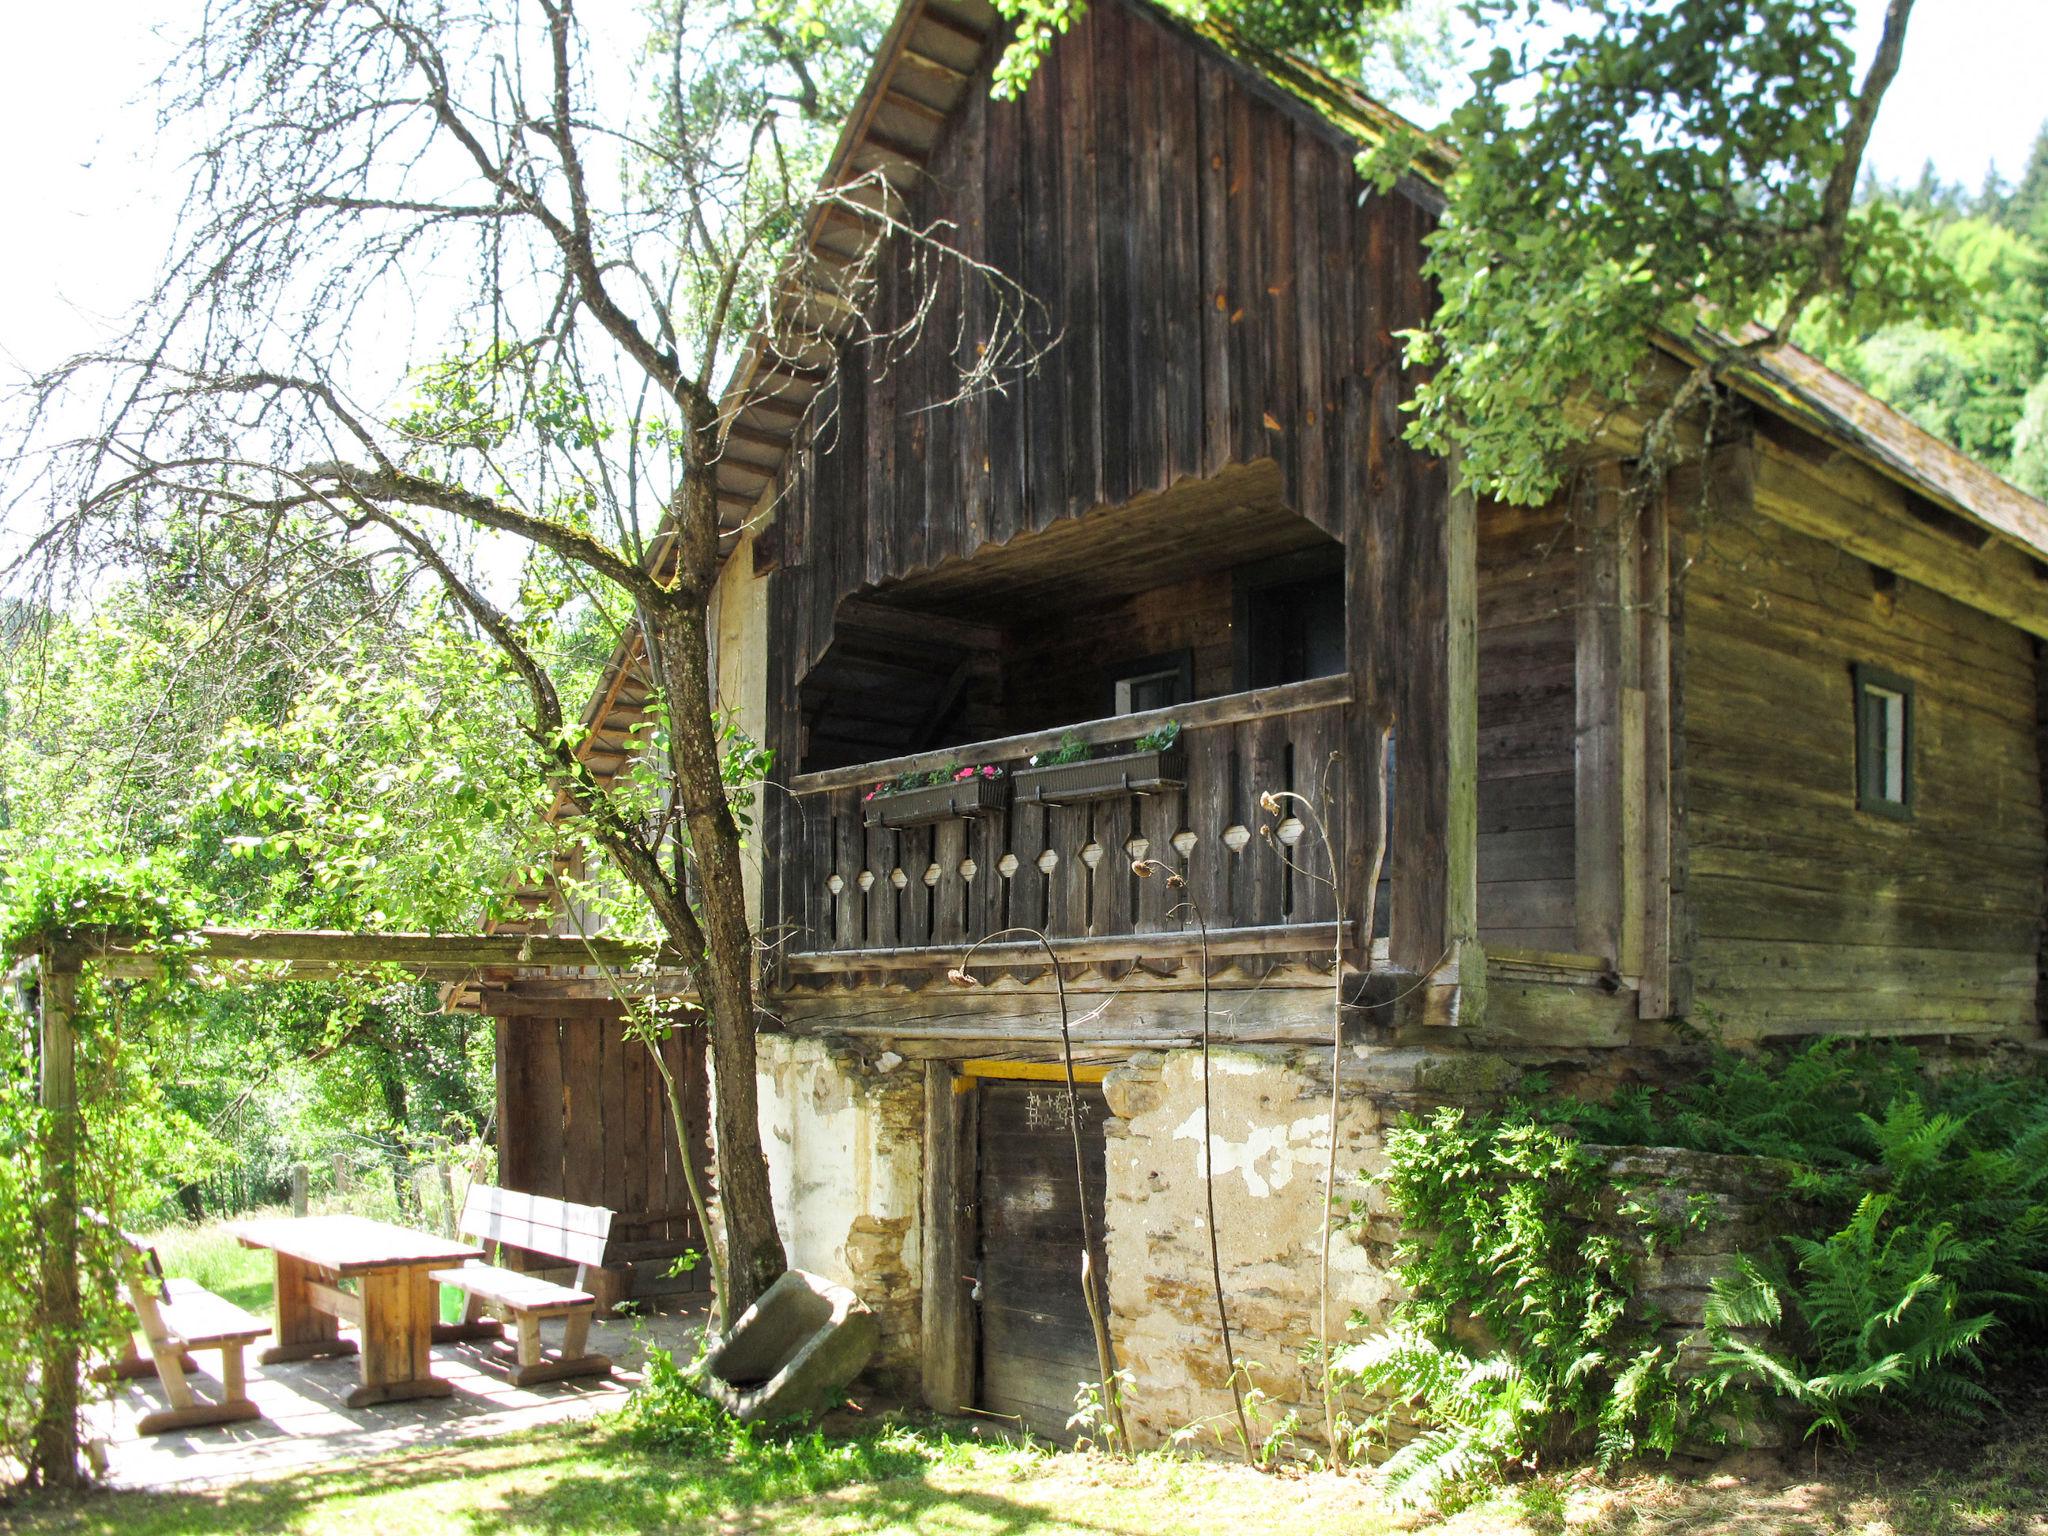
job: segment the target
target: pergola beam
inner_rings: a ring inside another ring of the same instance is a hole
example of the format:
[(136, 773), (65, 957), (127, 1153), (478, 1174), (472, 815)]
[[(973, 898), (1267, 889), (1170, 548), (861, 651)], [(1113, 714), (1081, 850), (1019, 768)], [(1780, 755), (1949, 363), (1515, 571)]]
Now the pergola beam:
[[(173, 951), (183, 964), (213, 968), (247, 963), (281, 969), (281, 979), (329, 979), (391, 966), (424, 980), (461, 980), (486, 972), (531, 973), (580, 968), (629, 972), (655, 961), (663, 970), (680, 970), (682, 957), (656, 944), (602, 937), (586, 939), (559, 935), (382, 933), (206, 927), (187, 936)], [(101, 941), (79, 940), (65, 947), (57, 963), (73, 968), (90, 963), (104, 975), (134, 977), (162, 974), (165, 952), (113, 937)]]

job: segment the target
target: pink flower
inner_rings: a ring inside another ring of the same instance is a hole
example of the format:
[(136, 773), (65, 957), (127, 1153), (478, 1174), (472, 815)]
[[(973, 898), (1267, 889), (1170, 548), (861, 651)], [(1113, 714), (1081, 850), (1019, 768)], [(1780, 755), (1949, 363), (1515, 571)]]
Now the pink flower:
[(984, 765), (981, 770), (981, 774), (985, 777), (992, 778), (996, 775), (997, 771), (996, 766), (992, 765)]
[(975, 774), (975, 769), (970, 766), (959, 769), (953, 777), (956, 782), (972, 778)]

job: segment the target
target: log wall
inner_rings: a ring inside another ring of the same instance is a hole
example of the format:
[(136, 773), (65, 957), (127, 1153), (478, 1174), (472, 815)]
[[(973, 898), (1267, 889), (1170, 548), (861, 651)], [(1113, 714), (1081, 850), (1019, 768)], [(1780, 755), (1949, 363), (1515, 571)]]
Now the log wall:
[[(2044, 840), (2035, 643), (2024, 633), (1759, 514), (1790, 494), (1812, 501), (1811, 488), (1789, 484), (1768, 445), (1754, 457), (1754, 505), (1735, 497), (1692, 519), (1685, 533), (1684, 741), (1696, 997), (1694, 1018), (1736, 1038), (1842, 1031), (1870, 1034), (2034, 1034), (2043, 896)], [(1874, 663), (1913, 681), (1915, 814), (1905, 821), (1857, 810), (1851, 666)]]
[[(691, 1204), (661, 1078), (644, 1045), (621, 1039), (620, 1008), (611, 1002), (497, 999), (486, 1004), (497, 1014), (499, 1184), (507, 1188), (611, 1209), (616, 1213), (608, 1262), (640, 1280), (634, 1294), (676, 1288), (663, 1282), (668, 1259), (704, 1244)], [(698, 1167), (711, 1169), (703, 1029), (673, 1031), (664, 1043), (664, 1060), (686, 1092), (686, 1120), (700, 1138)], [(707, 1289), (710, 1277), (701, 1267), (685, 1281), (685, 1289)]]
[(1574, 789), (1575, 551), (1571, 522), (1560, 504), (1532, 510), (1485, 503), (1480, 510), (1478, 547), (1479, 917), (1485, 945), (1555, 952), (1574, 951)]

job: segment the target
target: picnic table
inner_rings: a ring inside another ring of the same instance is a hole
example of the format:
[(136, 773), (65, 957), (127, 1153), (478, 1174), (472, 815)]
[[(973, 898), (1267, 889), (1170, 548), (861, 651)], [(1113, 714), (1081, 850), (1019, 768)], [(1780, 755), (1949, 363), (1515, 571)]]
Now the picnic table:
[[(258, 1356), (265, 1363), (361, 1353), (362, 1382), (346, 1399), (351, 1408), (452, 1393), (452, 1384), (431, 1375), (430, 1349), (438, 1316), (438, 1288), (430, 1272), (483, 1256), (480, 1247), (349, 1214), (243, 1221), (230, 1229), (244, 1246), (272, 1250), (275, 1261), (275, 1344)], [(339, 1338), (339, 1324), (344, 1320), (356, 1325), (359, 1341)]]

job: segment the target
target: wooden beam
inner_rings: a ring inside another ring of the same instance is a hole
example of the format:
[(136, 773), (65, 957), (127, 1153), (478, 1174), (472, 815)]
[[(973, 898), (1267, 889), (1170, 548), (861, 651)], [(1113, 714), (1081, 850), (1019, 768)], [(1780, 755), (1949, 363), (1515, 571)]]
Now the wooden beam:
[(1133, 739), (1172, 721), (1186, 730), (1342, 705), (1351, 699), (1351, 678), (1340, 675), (1217, 697), (1212, 699), (944, 749), (871, 763), (794, 776), (789, 789), (801, 795), (870, 784), (880, 779), (942, 767), (973, 757), (986, 761), (1024, 757), (1059, 744), (1068, 734), (1087, 740)]
[[(840, 1035), (884, 1041), (905, 1056), (1004, 1057), (1052, 1061), (1060, 1058), (1062, 1033), (1050, 981), (982, 989), (943, 986), (919, 993), (868, 986), (825, 992), (793, 991), (770, 1005), (791, 1033)], [(1071, 1033), (1077, 1052), (1112, 1050), (1118, 1060), (1129, 1047), (1167, 1048), (1199, 1043), (1203, 1024), (1203, 995), (1198, 985), (1153, 989), (1105, 981), (1092, 993), (1070, 983)], [(1214, 1039), (1241, 1044), (1329, 1044), (1331, 1025), (1328, 977), (1314, 976), (1307, 987), (1276, 985), (1279, 975), (1256, 982), (1241, 976), (1209, 992), (1209, 1015)], [(1387, 1023), (1393, 1015), (1385, 1008), (1355, 1014), (1361, 1022)]]
[(864, 142), (868, 147), (921, 168), (928, 162), (931, 152), (930, 147), (920, 148), (907, 141), (874, 128), (870, 127), (864, 135)]
[[(528, 971), (597, 966), (625, 970), (664, 953), (654, 945), (600, 937), (587, 940), (552, 935), (375, 933), (316, 930), (250, 930), (208, 927), (200, 930), (174, 952), (180, 963), (210, 966), (247, 963), (311, 969), (323, 975), (388, 967), (418, 973), (485, 970)], [(102, 944), (81, 940), (59, 958), (73, 968), (89, 962), (106, 974), (131, 977), (162, 974), (164, 955), (136, 950), (131, 941), (111, 939)]]
[(754, 395), (748, 397), (741, 409), (778, 417), (792, 423), (800, 421), (806, 412), (807, 404), (789, 401), (770, 395)]
[(1446, 468), (1450, 483), (1445, 530), (1447, 652), (1444, 673), (1447, 755), (1444, 854), (1445, 932), (1459, 989), (1457, 1022), (1470, 1027), (1484, 1020), (1487, 991), (1486, 959), (1479, 942), (1478, 891), (1478, 600), (1476, 495), (1469, 485), (1460, 486), (1461, 468), (1455, 454)]
[(978, 49), (987, 42), (987, 34), (962, 21), (943, 15), (929, 6), (924, 6), (916, 18), (916, 26), (932, 28)]
[(1575, 942), (1581, 951), (1607, 956), (1625, 977), (1640, 971), (1642, 931), (1642, 784), (1643, 700), (1637, 615), (1638, 562), (1624, 553), (1634, 545), (1624, 468), (1612, 461), (1589, 468), (1573, 514), (1577, 553), (1575, 701), (1576, 741), (1575, 800)]
[(954, 87), (965, 84), (970, 78), (970, 74), (908, 44), (901, 52), (900, 59)]
[(728, 443), (735, 442), (766, 449), (779, 454), (786, 453), (791, 445), (791, 434), (784, 432), (770, 432), (732, 422), (726, 427), (725, 438)]
[(976, 1119), (978, 1101), (972, 1092), (957, 1092), (955, 1072), (946, 1062), (925, 1063), (925, 1175), (923, 1193), (924, 1267), (922, 1291), (922, 1338), (923, 1388), (926, 1404), (941, 1413), (960, 1413), (972, 1408), (975, 1396), (976, 1310), (973, 1300), (975, 1249)]
[[(788, 955), (786, 965), (791, 974), (814, 975), (850, 971), (930, 970), (959, 964), (969, 945), (923, 946), (801, 952)], [(1308, 922), (1211, 931), (1207, 945), (1210, 956), (1297, 954), (1327, 958), (1337, 934), (1330, 922)], [(1052, 949), (1061, 962), (1085, 963), (1105, 959), (1187, 957), (1202, 953), (1202, 934), (1191, 930), (1051, 939)], [(1034, 941), (1022, 943), (985, 943), (975, 947), (968, 972), (1046, 964), (1044, 948)]]
[(1672, 993), (1675, 844), (1682, 835), (1680, 803), (1674, 793), (1671, 513), (1675, 487), (1667, 481), (1642, 505), (1637, 545), (1639, 567), (1637, 623), (1642, 699), (1643, 858), (1641, 944), (1637, 1002), (1641, 1019), (1658, 1020), (1673, 1017)]
[(30, 1452), (30, 1473), (42, 1486), (70, 1488), (81, 1483), (79, 1409), (82, 1323), (78, 1261), (79, 1201), (76, 1178), (80, 1126), (75, 1061), (76, 968), (45, 954), (38, 967), (40, 1070), (39, 1101), (45, 1120), (40, 1146), (44, 1203), (39, 1218), (39, 1296), (36, 1349), (39, 1358), (41, 1391)]
[(949, 114), (943, 109), (932, 105), (892, 87), (881, 94), (881, 103), (936, 125), (944, 124)]

